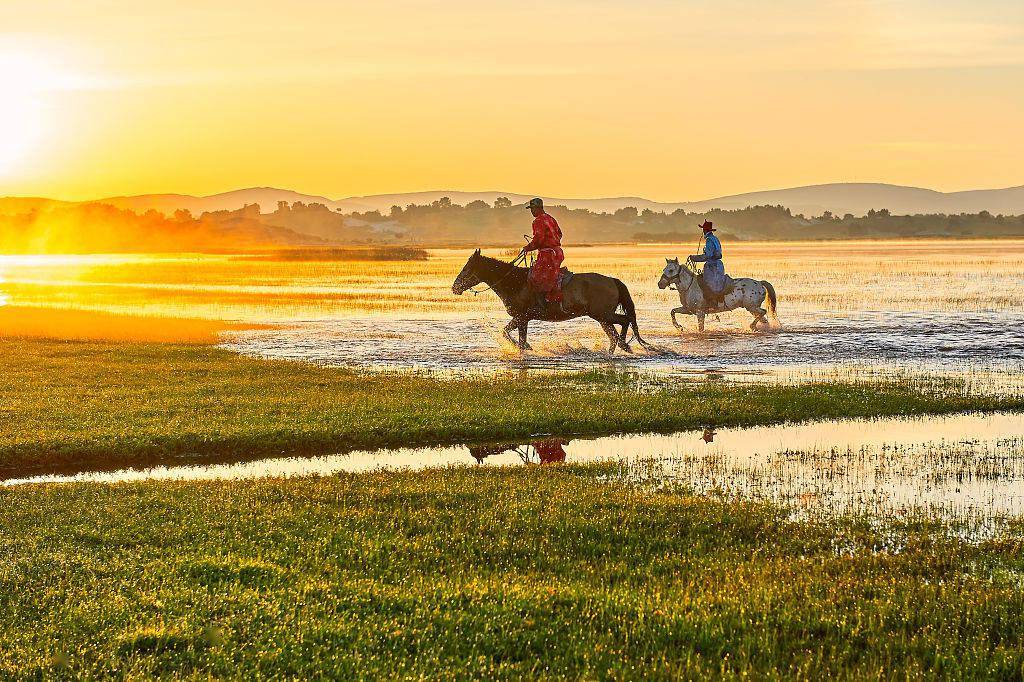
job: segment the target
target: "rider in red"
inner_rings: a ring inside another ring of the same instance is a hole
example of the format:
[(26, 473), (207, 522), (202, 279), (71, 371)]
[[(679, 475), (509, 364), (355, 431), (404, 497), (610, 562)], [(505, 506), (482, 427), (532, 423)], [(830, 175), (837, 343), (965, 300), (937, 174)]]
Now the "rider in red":
[(561, 302), (562, 294), (559, 287), (560, 269), (564, 256), (560, 244), (562, 233), (556, 220), (545, 212), (542, 200), (534, 197), (527, 205), (535, 218), (532, 226), (534, 238), (522, 249), (523, 254), (534, 250), (538, 252), (536, 261), (529, 271), (528, 280), (530, 289), (540, 295), (540, 302), (543, 308), (544, 299), (548, 302)]

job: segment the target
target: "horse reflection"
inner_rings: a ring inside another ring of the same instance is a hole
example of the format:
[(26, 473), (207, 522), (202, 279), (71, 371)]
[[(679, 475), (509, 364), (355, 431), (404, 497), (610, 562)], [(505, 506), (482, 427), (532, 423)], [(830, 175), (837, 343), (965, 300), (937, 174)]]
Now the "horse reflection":
[(555, 437), (532, 441), (528, 444), (508, 443), (469, 446), (470, 454), (478, 464), (483, 464), (487, 457), (510, 452), (516, 453), (524, 464), (553, 464), (565, 462), (567, 454), (565, 448), (571, 439)]

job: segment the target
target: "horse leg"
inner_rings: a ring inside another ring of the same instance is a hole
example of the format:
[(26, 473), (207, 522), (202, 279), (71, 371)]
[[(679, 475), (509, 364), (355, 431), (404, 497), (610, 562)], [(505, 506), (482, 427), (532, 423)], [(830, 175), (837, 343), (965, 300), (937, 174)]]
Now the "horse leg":
[(627, 335), (630, 323), (630, 319), (626, 315), (618, 314), (612, 314), (610, 321), (612, 325), (618, 324), (622, 324), (622, 331), (619, 337), (619, 345), (624, 351), (632, 353), (632, 349), (627, 342)]
[(599, 321), (599, 323), (610, 340), (609, 354), (614, 354), (614, 351), (619, 341), (619, 337), (613, 325), (609, 322)]
[(702, 310), (696, 313), (697, 320), (698, 324), (698, 331), (703, 332), (705, 328), (705, 319), (706, 315), (704, 311)]
[(748, 311), (754, 316), (754, 320), (750, 325), (750, 330), (756, 331), (759, 322), (764, 321), (767, 323), (766, 313), (767, 311), (759, 307), (757, 308), (748, 308)]
[(684, 314), (687, 312), (687, 308), (681, 306), (670, 310), (672, 322), (676, 328), (681, 330), (683, 329), (682, 325), (677, 322), (676, 317), (677, 314)]
[(502, 332), (503, 337), (511, 344), (518, 345), (514, 339), (511, 336), (510, 332), (514, 329), (519, 327), (520, 323), (516, 318), (513, 318), (504, 328)]
[(527, 318), (522, 321), (519, 326), (519, 347), (523, 350), (533, 350), (529, 343), (527, 341), (527, 331), (529, 319)]

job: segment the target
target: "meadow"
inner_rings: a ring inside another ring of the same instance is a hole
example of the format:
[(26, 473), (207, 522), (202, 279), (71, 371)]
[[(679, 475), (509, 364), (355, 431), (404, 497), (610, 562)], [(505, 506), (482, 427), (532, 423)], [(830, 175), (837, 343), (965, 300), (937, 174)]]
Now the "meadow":
[(1019, 530), (1004, 539), (968, 545), (924, 520), (907, 520), (884, 528), (854, 517), (827, 523), (789, 521), (778, 507), (640, 489), (615, 480), (611, 468), (562, 466), (436, 470), (428, 473), (377, 473), (288, 480), (100, 485), (25, 486), (0, 491), (5, 510), (0, 579), (0, 674), (12, 677), (173, 677), (182, 679), (291, 677), (457, 679), (672, 679), (700, 677), (891, 678), (1019, 678), (1024, 672), (1024, 592), (1020, 588), (1024, 559)]

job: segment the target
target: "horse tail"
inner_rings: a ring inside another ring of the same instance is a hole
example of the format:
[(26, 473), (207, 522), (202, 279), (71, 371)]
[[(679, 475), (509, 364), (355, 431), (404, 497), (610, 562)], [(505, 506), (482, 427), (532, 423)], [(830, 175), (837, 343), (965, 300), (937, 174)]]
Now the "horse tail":
[(768, 311), (776, 322), (778, 322), (777, 309), (777, 298), (775, 290), (772, 284), (767, 281), (761, 281), (760, 283), (766, 288), (766, 299), (768, 306)]
[(618, 290), (619, 302), (622, 306), (626, 315), (629, 320), (629, 325), (632, 329), (637, 341), (645, 348), (653, 347), (641, 337), (638, 326), (635, 306), (630, 293), (627, 287), (621, 280), (614, 279)]

